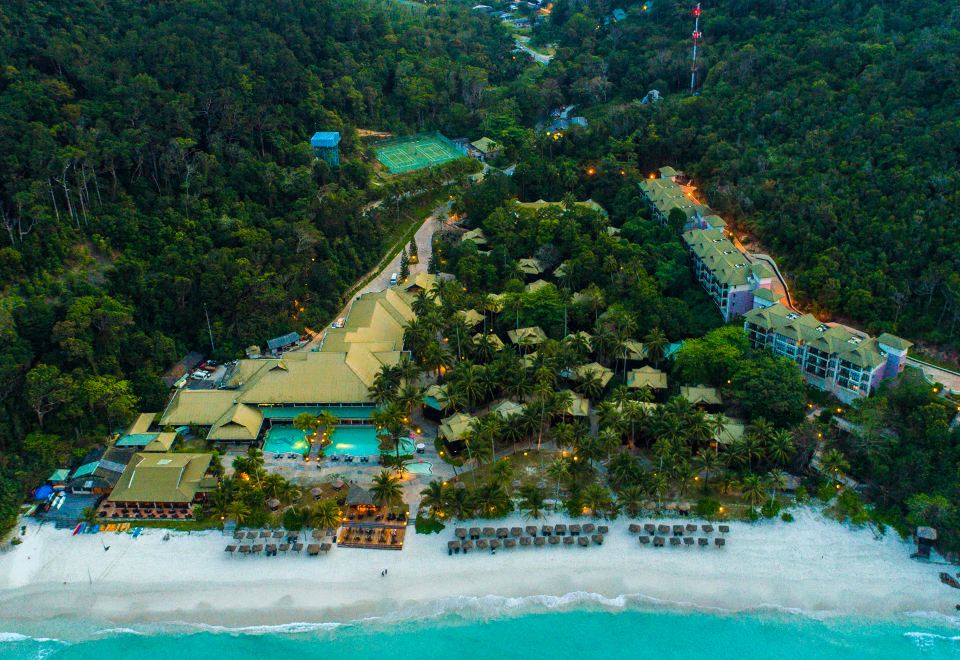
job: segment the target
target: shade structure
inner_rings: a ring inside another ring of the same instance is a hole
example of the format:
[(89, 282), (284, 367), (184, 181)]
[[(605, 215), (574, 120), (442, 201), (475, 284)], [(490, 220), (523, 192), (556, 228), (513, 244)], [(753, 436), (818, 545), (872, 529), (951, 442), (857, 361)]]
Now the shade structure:
[(682, 542), (680, 538), (673, 536), (671, 537), (670, 538), (670, 542), (671, 546), (677, 546), (681, 545)]
[(651, 523), (647, 523), (643, 525), (644, 531), (651, 535), (655, 533), (656, 531), (656, 525), (655, 525)]
[(669, 525), (663, 524), (661, 524), (657, 526), (657, 532), (660, 534), (669, 534), (671, 529)]
[(324, 537), (324, 532), (320, 529), (314, 529), (312, 533), (312, 538), (319, 540)]
[(484, 527), (482, 531), (482, 536), (489, 538), (495, 536), (496, 532), (495, 528), (491, 527)]
[(331, 482), (331, 486), (336, 490), (340, 490), (346, 485), (344, 481), (340, 479), (336, 479)]
[(477, 548), (482, 549), (486, 549), (488, 546), (488, 541), (485, 539), (479, 539), (476, 543)]
[(701, 537), (697, 539), (698, 546), (703, 547), (707, 546), (709, 543), (709, 539)]
[(248, 554), (250, 551), (250, 546), (248, 545), (243, 545), (239, 546), (238, 551), (241, 554)]
[(548, 542), (552, 545), (556, 545), (560, 543), (560, 537), (555, 536), (552, 536), (548, 537)]
[(714, 530), (713, 526), (710, 524), (704, 524), (700, 527), (704, 533), (712, 533)]
[(719, 528), (719, 532), (723, 534), (725, 534), (729, 532), (730, 531), (729, 526), (725, 525), (720, 525)]
[(448, 555), (452, 555), (454, 552), (459, 553), (461, 546), (460, 541), (453, 540), (448, 542)]
[(474, 545), (473, 541), (469, 540), (468, 540), (461, 542), (461, 547), (464, 553), (466, 553), (470, 550), (473, 549)]
[(320, 544), (309, 544), (307, 547), (307, 552), (309, 556), (318, 556), (320, 549)]
[(686, 532), (691, 533), (692, 533), (696, 532), (698, 528), (696, 524), (686, 524), (685, 527)]
[(516, 547), (518, 541), (514, 538), (508, 538), (503, 541), (504, 547), (507, 548), (512, 548)]
[(634, 534), (638, 533), (641, 529), (640, 525), (635, 523), (631, 523), (628, 528), (629, 532), (633, 534)]
[(225, 548), (225, 552), (230, 553), (232, 554), (236, 552), (238, 546), (234, 545), (227, 545)]
[[(575, 539), (578, 544), (582, 547), (588, 547), (590, 542), (588, 538), (584, 536), (582, 536)], [(574, 540), (573, 537), (567, 537), (572, 541)]]
[(553, 526), (549, 525), (543, 525), (541, 529), (541, 533), (545, 536), (549, 536), (553, 534)]
[(596, 534), (591, 536), (591, 540), (597, 545), (602, 545), (604, 540), (604, 535), (602, 534)]
[(660, 536), (657, 536), (653, 538), (653, 543), (654, 547), (664, 547), (665, 545), (665, 538)]
[(527, 536), (522, 536), (519, 540), (519, 544), (522, 546), (529, 546), (532, 544), (533, 540), (531, 537)]
[(696, 540), (692, 537), (687, 536), (683, 540), (685, 545), (690, 546), (694, 545), (695, 541)]
[(289, 551), (290, 547), (290, 543), (283, 543), (279, 544), (278, 549), (281, 552), (285, 552)]
[(233, 534), (233, 538), (238, 540), (244, 538), (244, 534), (243, 532), (239, 530), (235, 530)]
[(581, 532), (581, 525), (577, 524), (571, 524), (569, 527), (569, 531), (571, 535), (579, 535)]
[(321, 552), (324, 553), (328, 553), (332, 548), (332, 543), (328, 543), (324, 542), (326, 543), (321, 543), (320, 548)]
[(263, 545), (261, 544), (256, 544), (251, 546), (251, 552), (255, 554), (258, 554), (263, 551)]
[(572, 545), (576, 543), (576, 539), (572, 537), (568, 536), (566, 536), (562, 538), (564, 545)]
[(253, 531), (248, 531), (246, 534), (246, 538), (251, 540), (257, 538), (257, 533)]
[(715, 542), (716, 547), (723, 547), (725, 544), (725, 539), (723, 538), (719, 538), (719, 537), (714, 539), (714, 544)]
[(270, 543), (272, 544), (267, 544), (265, 547), (267, 553), (272, 554), (273, 554), (277, 552), (277, 546), (278, 545)]
[(546, 540), (543, 536), (538, 536), (533, 539), (534, 545), (537, 546), (543, 546), (546, 544)]
[(313, 487), (310, 491), (311, 496), (315, 499), (319, 499), (321, 497), (322, 493), (322, 489), (318, 487)]
[(489, 544), (491, 549), (496, 549), (500, 547), (502, 542), (498, 539), (491, 539)]
[(455, 531), (455, 536), (459, 539), (464, 540), (467, 536), (467, 531), (469, 531), (465, 528), (457, 528)]
[(595, 531), (596, 527), (593, 523), (587, 523), (582, 526), (582, 531), (587, 534), (591, 534)]
[(259, 534), (260, 539), (261, 538), (269, 538), (271, 534), (269, 530), (261, 530)]
[(496, 536), (499, 538), (505, 538), (509, 535), (509, 531), (507, 528), (503, 527), (504, 528), (497, 528), (496, 531)]
[(609, 532), (609, 527), (605, 525), (599, 525), (597, 529), (598, 533), (602, 535), (604, 534), (608, 534)]
[(529, 525), (525, 527), (525, 531), (528, 535), (532, 536), (536, 536), (538, 532), (538, 527), (533, 525)]
[(651, 540), (650, 536), (644, 535), (640, 535), (639, 538), (640, 543), (645, 545), (650, 544)]
[(297, 542), (293, 544), (292, 549), (293, 551), (298, 553), (302, 551), (303, 549), (303, 544), (299, 542)]
[(682, 535), (684, 532), (684, 525), (680, 524), (676, 524), (672, 526), (672, 530), (674, 535)]
[(518, 538), (522, 536), (522, 529), (519, 527), (512, 527), (510, 530), (510, 536), (514, 538)]
[(477, 527), (473, 527), (469, 529), (469, 535), (471, 539), (475, 540), (479, 538), (481, 534), (481, 529)]
[(563, 524), (559, 524), (554, 526), (554, 533), (559, 536), (565, 535), (567, 531), (567, 526)]

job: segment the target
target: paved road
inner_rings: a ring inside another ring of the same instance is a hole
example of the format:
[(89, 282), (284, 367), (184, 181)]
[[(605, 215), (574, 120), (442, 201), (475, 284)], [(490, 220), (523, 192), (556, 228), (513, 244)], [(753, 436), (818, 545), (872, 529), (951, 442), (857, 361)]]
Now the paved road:
[(910, 365), (921, 369), (928, 378), (945, 386), (947, 390), (955, 392), (960, 392), (960, 374), (936, 366), (921, 362), (913, 358), (908, 357), (907, 362)]
[[(426, 272), (432, 253), (432, 236), (442, 225), (442, 219), (446, 217), (446, 206), (443, 205), (426, 218), (415, 234), (415, 238), (418, 248), (419, 263), (410, 265), (411, 276), (421, 272)], [(400, 267), (400, 252), (391, 261), (381, 268), (375, 277), (353, 295), (354, 300), (363, 294), (383, 290), (388, 287), (392, 273), (399, 273)], [(299, 350), (310, 350), (320, 344), (328, 328), (324, 328)], [(346, 318), (353, 303), (351, 299), (338, 313), (337, 318)], [(361, 281), (370, 276), (369, 272), (362, 277)]]
[(543, 54), (533, 50), (522, 41), (519, 40), (519, 38), (515, 38), (515, 43), (518, 48), (528, 54), (539, 64), (546, 66), (553, 58), (553, 56)]

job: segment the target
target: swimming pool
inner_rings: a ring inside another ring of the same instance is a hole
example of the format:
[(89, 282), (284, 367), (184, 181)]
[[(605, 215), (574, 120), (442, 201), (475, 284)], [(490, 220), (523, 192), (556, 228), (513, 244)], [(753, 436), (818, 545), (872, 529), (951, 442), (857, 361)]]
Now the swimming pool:
[(424, 461), (425, 462), (413, 462), (406, 464), (406, 470), (411, 473), (425, 475), (432, 475), (432, 463)]
[(310, 445), (306, 439), (306, 433), (292, 426), (284, 425), (277, 425), (272, 427), (267, 431), (263, 449), (263, 453), (272, 453), (276, 454), (291, 453), (299, 453), (305, 455), (308, 453)]
[[(331, 437), (332, 444), (325, 448), (325, 455), (376, 456), (380, 454), (379, 445), (376, 429), (372, 426), (349, 425), (336, 427)], [(408, 440), (402, 440), (400, 448), (400, 454), (413, 454), (415, 450), (414, 443)]]

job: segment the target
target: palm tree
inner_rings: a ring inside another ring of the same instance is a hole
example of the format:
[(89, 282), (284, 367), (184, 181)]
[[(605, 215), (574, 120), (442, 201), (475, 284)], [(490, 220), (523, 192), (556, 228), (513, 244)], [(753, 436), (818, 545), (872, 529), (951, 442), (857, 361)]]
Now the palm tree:
[(336, 501), (332, 499), (326, 499), (318, 502), (310, 514), (312, 525), (318, 528), (329, 529), (336, 529), (340, 524), (342, 513)]
[(697, 473), (703, 475), (704, 481), (704, 492), (708, 492), (710, 479), (722, 466), (721, 460), (716, 452), (702, 449), (696, 455), (693, 460), (693, 466)]
[(510, 512), (512, 508), (512, 504), (509, 496), (503, 488), (494, 483), (487, 483), (480, 486), (475, 493), (475, 500), (483, 516), (491, 516), (504, 515)]
[(823, 453), (820, 458), (821, 471), (829, 475), (832, 480), (839, 481), (850, 467), (849, 463), (838, 449), (834, 448)]
[(771, 434), (769, 438), (767, 453), (770, 459), (778, 466), (785, 466), (793, 457), (795, 450), (792, 436), (790, 432), (782, 429), (778, 429)]
[(754, 506), (758, 505), (764, 501), (766, 497), (766, 489), (762, 479), (757, 474), (748, 474), (741, 479), (740, 486), (740, 490), (743, 497), (746, 502)]
[(636, 484), (627, 487), (620, 491), (617, 501), (621, 508), (631, 517), (635, 517), (643, 507), (643, 503), (645, 499), (645, 494), (642, 487)]
[(584, 373), (577, 384), (577, 389), (585, 396), (592, 401), (598, 400), (603, 391), (603, 385), (600, 376), (594, 373)]
[(240, 499), (235, 499), (229, 506), (227, 509), (227, 515), (236, 521), (237, 525), (241, 525), (246, 521), (250, 514), (250, 509), (244, 501)]
[(450, 490), (443, 482), (436, 480), (432, 480), (421, 492), (421, 507), (430, 509), (432, 515), (442, 517), (447, 513), (447, 505), (449, 500)]
[(475, 508), (472, 494), (466, 488), (454, 488), (449, 495), (448, 504), (450, 515), (462, 519), (473, 517)]
[(492, 464), (490, 471), (490, 478), (492, 482), (504, 488), (512, 481), (513, 475), (513, 466), (508, 458), (501, 458)]
[(530, 518), (538, 519), (544, 515), (545, 495), (544, 490), (533, 485), (525, 485), (519, 490), (520, 498), (519, 508)]
[(560, 487), (563, 480), (569, 477), (569, 464), (567, 460), (560, 458), (558, 458), (553, 460), (547, 468), (547, 473), (550, 478), (556, 482), (556, 490), (555, 499), (559, 499)]
[(654, 327), (644, 338), (644, 343), (649, 358), (654, 361), (655, 366), (659, 367), (659, 361), (664, 357), (669, 341), (664, 333), (659, 327)]
[(601, 484), (594, 483), (586, 487), (581, 494), (581, 503), (592, 511), (593, 516), (598, 517), (612, 512), (613, 506), (613, 502), (609, 490)]
[(392, 474), (387, 470), (383, 470), (373, 478), (373, 484), (369, 490), (372, 496), (374, 503), (380, 506), (393, 506), (402, 502), (402, 487), (399, 482), (399, 478)]
[(715, 440), (719, 443), (728, 426), (729, 419), (722, 413), (717, 413), (711, 417), (711, 429)]

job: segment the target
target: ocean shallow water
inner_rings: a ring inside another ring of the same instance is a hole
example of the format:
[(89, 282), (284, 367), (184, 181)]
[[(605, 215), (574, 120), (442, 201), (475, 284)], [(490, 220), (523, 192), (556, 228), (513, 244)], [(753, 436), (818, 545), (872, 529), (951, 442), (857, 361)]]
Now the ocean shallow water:
[(231, 627), (177, 623), (119, 628), (97, 628), (75, 622), (64, 622), (62, 640), (19, 632), (0, 632), (0, 658), (122, 659), (192, 658), (335, 657), (353, 658), (486, 656), (504, 658), (631, 657), (686, 658), (704, 655), (714, 658), (949, 658), (960, 658), (960, 628), (952, 618), (917, 615), (898, 620), (875, 620), (809, 616), (803, 613), (775, 611), (726, 613), (638, 607), (619, 599), (591, 598), (589, 594), (571, 594), (566, 597), (519, 599), (457, 599), (436, 605), (431, 615), (424, 611), (349, 622), (296, 622), (282, 625)]

